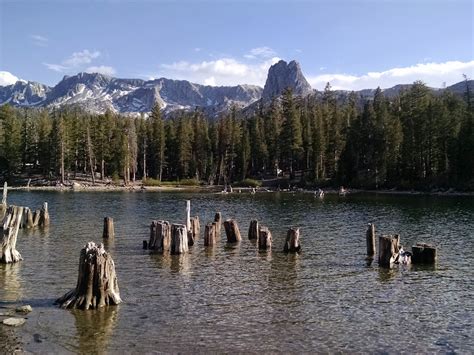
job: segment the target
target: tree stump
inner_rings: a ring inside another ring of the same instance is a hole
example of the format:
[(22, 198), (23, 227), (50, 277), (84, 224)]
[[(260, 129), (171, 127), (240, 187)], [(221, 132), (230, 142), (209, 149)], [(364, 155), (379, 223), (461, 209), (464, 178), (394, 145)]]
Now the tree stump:
[(191, 227), (191, 223), (190, 210), (191, 212), (190, 200), (186, 200), (186, 222), (185, 224), (187, 231), (190, 231)]
[(28, 208), (27, 207), (25, 212), (24, 212), (26, 217), (25, 218), (25, 227), (28, 228), (32, 228), (34, 227), (33, 212)]
[(160, 220), (161, 221), (152, 221), (150, 228), (150, 237), (148, 245), (148, 249), (157, 251), (162, 252), (169, 252), (171, 244), (171, 227), (169, 222)]
[(368, 223), (368, 228), (366, 234), (367, 254), (368, 259), (369, 258), (373, 258), (375, 255), (375, 225), (372, 223)]
[(44, 201), (43, 206), (40, 212), (39, 226), (49, 226), (50, 222), (50, 219), (48, 209), (48, 203)]
[(188, 246), (192, 246), (196, 243), (199, 238), (200, 232), (200, 226), (199, 217), (197, 216), (192, 218), (191, 217), (190, 223), (191, 227), (188, 231)]
[(2, 200), (0, 206), (0, 221), (2, 221), (6, 213), (7, 209), (7, 191), (8, 187), (7, 186), (7, 182), (5, 182), (4, 185), (2, 196)]
[(299, 239), (300, 233), (300, 232), (299, 228), (290, 228), (287, 233), (286, 241), (284, 247), (284, 252), (289, 253), (296, 253), (301, 251), (301, 247)]
[(68, 292), (54, 302), (62, 308), (94, 309), (110, 305), (116, 305), (122, 302), (120, 295), (113, 259), (105, 250), (102, 244), (97, 245), (93, 242), (90, 242), (81, 250), (79, 262), (79, 271), (77, 284), (76, 288)]
[(248, 234), (249, 241), (250, 240), (257, 240), (259, 235), (259, 228), (258, 221), (256, 220), (251, 220), (250, 223)]
[(218, 223), (216, 225), (217, 228), (216, 233), (217, 240), (218, 238), (219, 240), (221, 236), (222, 218), (221, 212), (217, 212), (215, 215), (214, 222)]
[(171, 246), (170, 250), (171, 254), (183, 254), (188, 252), (188, 239), (186, 226), (181, 224), (173, 224), (171, 227)]
[(13, 263), (22, 260), (21, 254), (16, 250), (16, 244), (18, 232), (22, 221), (23, 211), (23, 207), (14, 206), (10, 206), (7, 210), (0, 230), (1, 244), (1, 249), (0, 262), (5, 264), (9, 263)]
[(272, 241), (272, 237), (271, 233), (267, 227), (262, 226), (259, 228), (258, 239), (258, 246), (259, 250), (266, 250), (271, 249)]
[(398, 257), (400, 249), (400, 239), (399, 235), (384, 235), (379, 237), (379, 243), (378, 262), (380, 266), (389, 267), (394, 264)]
[(434, 264), (437, 259), (437, 248), (431, 245), (423, 243), (418, 243), (412, 247), (412, 264)]
[(33, 215), (33, 227), (35, 227), (39, 226), (41, 214), (41, 211), (39, 210), (35, 210), (34, 214)]
[(234, 220), (231, 219), (224, 221), (224, 225), (225, 231), (227, 238), (227, 242), (230, 243), (236, 243), (241, 241), (241, 237), (237, 222)]
[(103, 238), (108, 239), (113, 239), (114, 237), (114, 223), (113, 218), (109, 217), (105, 217), (104, 219), (103, 234)]
[(217, 222), (212, 222), (214, 223), (209, 223), (205, 226), (204, 239), (204, 246), (213, 246), (216, 244), (217, 238)]

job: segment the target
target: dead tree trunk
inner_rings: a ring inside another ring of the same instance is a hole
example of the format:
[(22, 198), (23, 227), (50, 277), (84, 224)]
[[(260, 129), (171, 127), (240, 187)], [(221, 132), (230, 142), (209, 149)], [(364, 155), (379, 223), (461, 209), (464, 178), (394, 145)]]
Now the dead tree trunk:
[(39, 226), (49, 226), (50, 222), (50, 219), (48, 209), (48, 203), (46, 202), (44, 202), (40, 213)]
[(368, 223), (368, 228), (366, 234), (367, 254), (368, 259), (369, 258), (373, 258), (375, 255), (375, 225), (372, 223)]
[(271, 249), (272, 241), (272, 237), (271, 233), (267, 227), (262, 226), (259, 228), (258, 239), (258, 244), (259, 250), (266, 250)]
[(160, 220), (161, 221), (152, 221), (150, 228), (150, 237), (148, 245), (148, 249), (157, 251), (162, 252), (169, 252), (171, 243), (171, 227), (169, 222)]
[(108, 239), (113, 239), (115, 235), (114, 232), (114, 223), (113, 218), (109, 217), (105, 217), (104, 219), (103, 234), (103, 238)]
[(25, 212), (24, 212), (26, 217), (25, 218), (25, 227), (28, 228), (33, 228), (34, 226), (33, 216), (33, 212), (28, 208), (27, 207)]
[(227, 242), (230, 243), (236, 243), (241, 241), (241, 237), (237, 222), (234, 220), (231, 219), (224, 221), (224, 225), (225, 231), (227, 238)]
[(412, 264), (434, 264), (437, 259), (437, 248), (431, 245), (423, 243), (418, 243), (412, 247)]
[(400, 239), (399, 235), (384, 235), (379, 237), (379, 243), (378, 262), (380, 266), (389, 267), (394, 264), (398, 257), (400, 249), (400, 244), (399, 246)]
[(81, 251), (80, 255), (78, 280), (76, 288), (70, 291), (54, 302), (62, 308), (94, 309), (110, 305), (116, 305), (122, 302), (120, 295), (113, 259), (105, 250), (102, 244), (97, 245), (93, 242), (89, 242)]
[(196, 243), (199, 238), (200, 232), (200, 226), (199, 217), (197, 216), (190, 219), (190, 228), (188, 231), (188, 246), (192, 246)]
[(173, 224), (171, 227), (171, 246), (170, 250), (171, 254), (183, 254), (188, 252), (188, 239), (186, 226), (181, 224)]
[(221, 212), (217, 212), (215, 215), (214, 222), (218, 223), (216, 225), (217, 228), (216, 233), (217, 240), (218, 238), (219, 240), (221, 236), (221, 232), (222, 218)]
[(39, 226), (41, 214), (41, 211), (39, 210), (35, 210), (34, 214), (33, 215), (33, 227), (35, 227)]
[(1, 229), (0, 237), (2, 238), (1, 243), (1, 249), (0, 262), (5, 263), (13, 263), (22, 260), (20, 253), (16, 249), (16, 244), (18, 232), (22, 221), (23, 207), (10, 206), (7, 210)]
[(212, 222), (214, 223), (209, 223), (205, 226), (204, 239), (204, 246), (213, 246), (216, 244), (217, 238), (217, 222)]
[(6, 181), (4, 184), (2, 199), (0, 206), (0, 221), (3, 220), (4, 217), (7, 209), (7, 200), (8, 186)]
[(284, 247), (284, 252), (289, 253), (287, 252), (294, 253), (299, 252), (301, 251), (301, 247), (299, 239), (300, 233), (299, 228), (290, 228), (287, 233), (286, 241)]
[(186, 200), (186, 222), (185, 224), (187, 231), (190, 231), (191, 227), (191, 223), (190, 210), (191, 212), (190, 200)]
[(250, 223), (248, 234), (249, 241), (250, 240), (257, 240), (259, 235), (259, 228), (258, 221), (256, 220), (251, 220)]

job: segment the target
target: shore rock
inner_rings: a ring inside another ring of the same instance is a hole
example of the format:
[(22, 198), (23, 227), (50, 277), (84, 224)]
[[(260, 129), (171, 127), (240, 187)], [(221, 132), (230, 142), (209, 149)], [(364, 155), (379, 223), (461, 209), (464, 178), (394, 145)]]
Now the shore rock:
[(24, 324), (26, 320), (27, 319), (21, 318), (7, 318), (2, 321), (2, 322), (4, 325), (13, 326), (20, 326)]
[(32, 312), (32, 307), (29, 305), (25, 305), (23, 306), (18, 307), (14, 310), (18, 313), (24, 313), (26, 314)]

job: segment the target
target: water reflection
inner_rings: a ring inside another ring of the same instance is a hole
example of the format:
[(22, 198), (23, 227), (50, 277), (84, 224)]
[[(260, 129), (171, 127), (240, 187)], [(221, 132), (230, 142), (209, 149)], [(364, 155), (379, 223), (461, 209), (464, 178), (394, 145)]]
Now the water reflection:
[(109, 307), (103, 307), (96, 310), (89, 310), (85, 311), (81, 310), (75, 310), (71, 311), (75, 319), (75, 326), (78, 337), (78, 341), (79, 353), (86, 354), (106, 353), (111, 341), (118, 318), (119, 306), (113, 306)]
[(379, 281), (383, 283), (391, 281), (397, 275), (399, 271), (397, 267), (387, 268), (379, 267), (378, 270), (378, 276)]
[(187, 253), (183, 254), (175, 255), (170, 255), (171, 262), (170, 267), (171, 272), (174, 273), (179, 273), (183, 275), (187, 275), (191, 274), (190, 269), (191, 271), (191, 265), (190, 258), (191, 260), (191, 255)]
[(0, 264), (0, 303), (5, 301), (8, 302), (13, 302), (18, 300), (22, 295), (23, 291), (20, 280), (20, 272), (22, 260), (21, 262), (9, 264)]

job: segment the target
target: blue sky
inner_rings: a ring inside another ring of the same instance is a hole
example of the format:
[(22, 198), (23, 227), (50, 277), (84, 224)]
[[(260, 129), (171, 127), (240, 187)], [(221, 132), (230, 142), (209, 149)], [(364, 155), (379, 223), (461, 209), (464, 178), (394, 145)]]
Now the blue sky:
[(263, 86), (269, 66), (279, 59), (299, 61), (305, 74), (313, 87), (321, 89), (329, 80), (335, 88), (356, 89), (380, 86), (385, 87), (420, 79), (432, 86), (448, 85), (462, 80), (462, 72), (474, 78), (473, 20), (474, 16), (472, 2), (461, 0), (393, 0), (255, 1), (233, 1), (95, 0), (71, 1), (65, 0), (0, 0), (0, 69), (4, 80), (13, 80), (8, 76), (54, 85), (65, 75), (72, 75), (82, 71), (96, 71), (127, 78), (154, 78), (162, 76), (213, 85), (256, 84)]

